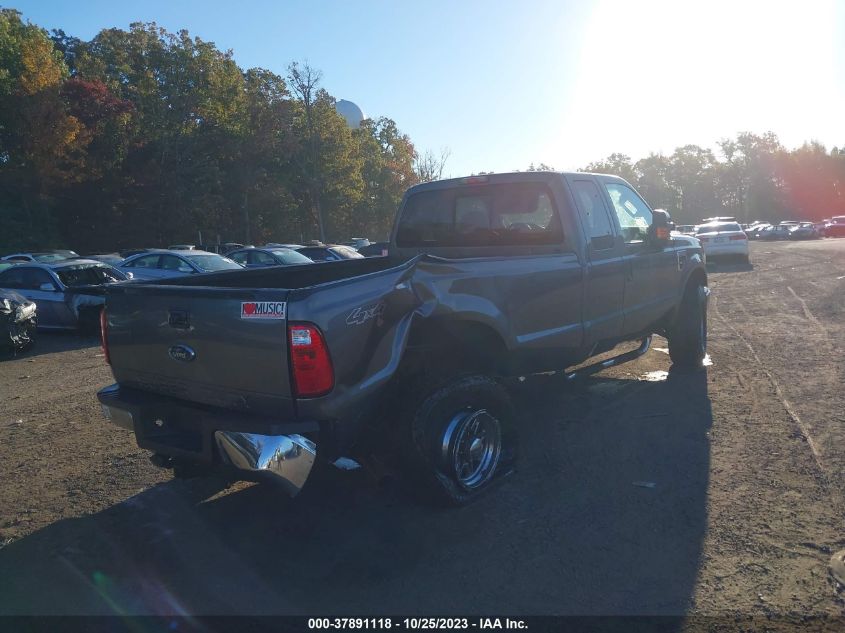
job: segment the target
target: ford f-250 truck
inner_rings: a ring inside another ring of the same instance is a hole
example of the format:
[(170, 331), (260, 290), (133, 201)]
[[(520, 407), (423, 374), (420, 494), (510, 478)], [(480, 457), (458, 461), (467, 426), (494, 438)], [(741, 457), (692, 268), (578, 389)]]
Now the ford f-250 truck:
[(640, 341), (639, 349), (593, 365), (594, 371), (645, 352), (653, 332), (667, 336), (673, 363), (700, 367), (706, 348), (707, 277), (702, 249), (697, 239), (672, 233), (668, 213), (652, 209), (625, 180), (610, 175), (541, 172), (477, 176), (416, 185), (404, 197), (395, 221), (387, 257), (216, 273), (145, 283), (130, 282), (110, 286), (101, 320), (104, 349), (117, 383), (98, 392), (106, 416), (115, 424), (134, 431), (139, 446), (153, 452), (154, 462), (180, 473), (200, 464), (234, 471), (241, 478), (265, 477), (281, 482), (292, 495), (302, 487), (316, 459), (364, 456), (377, 447), (411, 472), (419, 482), (448, 502), (466, 503), (490, 486), (512, 464), (515, 418), (502, 378), (574, 367), (626, 341)]

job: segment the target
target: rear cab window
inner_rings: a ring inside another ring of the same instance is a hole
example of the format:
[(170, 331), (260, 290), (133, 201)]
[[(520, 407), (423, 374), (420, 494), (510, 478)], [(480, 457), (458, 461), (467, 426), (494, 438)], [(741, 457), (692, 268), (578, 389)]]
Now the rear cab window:
[(533, 245), (561, 244), (563, 240), (561, 222), (548, 185), (536, 182), (524, 182), (462, 187), (420, 192), (409, 196), (404, 206), (397, 232), (397, 246), (402, 247)]

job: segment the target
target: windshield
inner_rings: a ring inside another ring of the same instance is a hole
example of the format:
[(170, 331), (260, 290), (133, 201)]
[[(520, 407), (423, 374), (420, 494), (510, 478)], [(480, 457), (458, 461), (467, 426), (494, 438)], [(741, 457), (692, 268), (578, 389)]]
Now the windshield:
[(229, 258), (213, 254), (207, 254), (205, 255), (191, 255), (186, 257), (191, 263), (204, 272), (212, 272), (233, 269), (241, 269), (241, 266)]
[(306, 264), (314, 262), (311, 259), (301, 253), (288, 249), (279, 249), (270, 251), (278, 260), (287, 265)]
[(107, 266), (92, 264), (64, 267), (55, 271), (60, 280), (65, 286), (70, 287), (89, 285), (97, 285), (126, 280), (127, 278), (124, 274), (117, 270)]

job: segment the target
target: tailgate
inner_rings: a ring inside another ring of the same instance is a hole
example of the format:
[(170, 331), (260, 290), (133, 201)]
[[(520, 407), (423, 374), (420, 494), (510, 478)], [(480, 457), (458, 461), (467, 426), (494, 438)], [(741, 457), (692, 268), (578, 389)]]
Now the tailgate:
[(143, 284), (127, 284), (109, 288), (106, 305), (110, 359), (115, 378), (122, 385), (213, 406), (285, 417), (294, 415), (288, 364), (286, 321), (283, 309), (289, 291), (276, 289), (249, 289)]

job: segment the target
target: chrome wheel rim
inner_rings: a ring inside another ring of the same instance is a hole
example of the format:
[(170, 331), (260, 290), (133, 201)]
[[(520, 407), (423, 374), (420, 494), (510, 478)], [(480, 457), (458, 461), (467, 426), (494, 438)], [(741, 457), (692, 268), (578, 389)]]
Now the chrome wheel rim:
[(448, 474), (465, 490), (477, 489), (487, 483), (493, 476), (499, 461), (501, 450), (501, 427), (499, 421), (485, 409), (462, 411), (456, 414), (447, 426), (442, 439), (442, 464), (448, 470)]

